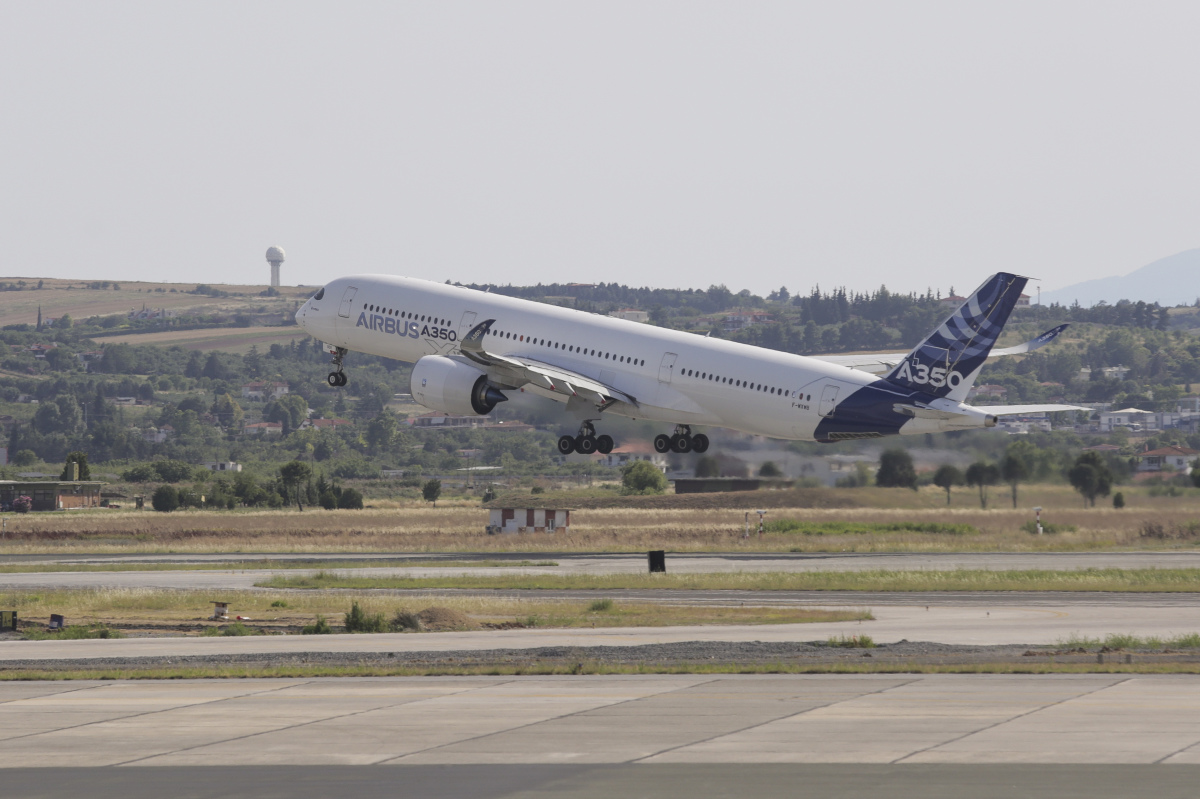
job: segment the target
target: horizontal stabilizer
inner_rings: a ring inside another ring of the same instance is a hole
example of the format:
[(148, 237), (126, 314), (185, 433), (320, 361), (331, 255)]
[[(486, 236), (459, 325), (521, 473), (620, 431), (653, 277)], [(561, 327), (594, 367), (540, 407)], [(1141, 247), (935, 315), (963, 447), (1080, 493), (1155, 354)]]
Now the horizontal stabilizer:
[(1042, 404), (1038, 405), (1005, 405), (983, 406), (969, 406), (984, 413), (998, 416), (1056, 412), (1067, 411), (1092, 411), (1093, 409), (1084, 407), (1059, 404)]

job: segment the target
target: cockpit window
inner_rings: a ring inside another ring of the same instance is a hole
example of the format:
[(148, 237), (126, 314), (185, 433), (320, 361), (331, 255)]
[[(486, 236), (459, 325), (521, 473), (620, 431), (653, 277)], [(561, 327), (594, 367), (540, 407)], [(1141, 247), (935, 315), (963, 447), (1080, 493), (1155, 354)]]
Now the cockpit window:
[(312, 299), (318, 301), (323, 299), (325, 291), (324, 287), (322, 287), (313, 295)]

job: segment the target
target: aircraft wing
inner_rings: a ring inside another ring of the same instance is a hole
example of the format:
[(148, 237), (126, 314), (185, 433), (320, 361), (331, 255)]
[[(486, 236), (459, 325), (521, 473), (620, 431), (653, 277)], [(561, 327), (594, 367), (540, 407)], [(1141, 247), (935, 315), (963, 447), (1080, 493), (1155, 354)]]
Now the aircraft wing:
[[(894, 353), (875, 353), (867, 354), (808, 356), (816, 359), (860, 370), (873, 374), (885, 374), (897, 366), (908, 355), (907, 351)], [(987, 358), (993, 358), (1030, 352), (1039, 349), (1052, 341), (1068, 327), (1069, 322), (1048, 330), (1035, 338), (1022, 344), (1002, 349), (992, 349)]]
[(502, 388), (517, 388), (530, 384), (569, 397), (577, 397), (594, 402), (601, 412), (617, 401), (637, 407), (638, 403), (635, 397), (603, 383), (568, 369), (534, 359), (518, 356), (504, 356), (486, 352), (482, 343), (495, 320), (485, 320), (471, 329), (461, 341), (460, 348), (462, 355), (486, 370), (488, 376)]

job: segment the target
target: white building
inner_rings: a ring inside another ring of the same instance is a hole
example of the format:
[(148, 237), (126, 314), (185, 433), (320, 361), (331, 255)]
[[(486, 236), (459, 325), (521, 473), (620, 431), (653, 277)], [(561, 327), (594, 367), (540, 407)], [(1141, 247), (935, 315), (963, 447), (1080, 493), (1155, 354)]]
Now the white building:
[(205, 462), (201, 465), (213, 472), (242, 472), (242, 464), (235, 462)]
[(569, 533), (570, 509), (522, 508), (510, 507), (506, 508), (491, 508), (487, 534), (535, 532), (558, 532)]

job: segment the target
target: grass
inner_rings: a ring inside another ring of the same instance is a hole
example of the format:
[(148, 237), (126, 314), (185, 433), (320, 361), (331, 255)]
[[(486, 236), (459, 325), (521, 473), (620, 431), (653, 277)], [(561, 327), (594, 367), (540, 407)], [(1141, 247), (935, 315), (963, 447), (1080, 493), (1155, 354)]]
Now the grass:
[(837, 648), (868, 649), (877, 647), (872, 638), (872, 637), (866, 634), (849, 636), (841, 635), (830, 637), (827, 641), (827, 646)]
[[(190, 511), (162, 514), (128, 509), (66, 514), (41, 513), (7, 517), (7, 531), (0, 539), (0, 554), (14, 555), (88, 553), (248, 553), (248, 562), (272, 552), (306, 553), (383, 552), (396, 553), (519, 552), (534, 560), (544, 552), (627, 552), (666, 549), (677, 552), (983, 552), (1090, 551), (1120, 549), (1165, 550), (1200, 547), (1200, 535), (1146, 536), (1145, 530), (1192, 531), (1200, 517), (1200, 503), (1195, 495), (1151, 497), (1147, 489), (1122, 486), (1129, 506), (1122, 510), (1100, 507), (1085, 510), (1079, 497), (1066, 486), (1033, 486), (1021, 489), (1021, 508), (1000, 507), (1000, 495), (992, 509), (983, 511), (964, 488), (947, 508), (944, 492), (936, 489), (812, 489), (809, 493), (823, 497), (852, 496), (861, 507), (771, 507), (768, 525), (784, 520), (821, 533), (773, 532), (743, 540), (745, 511), (734, 507), (678, 508), (615, 507), (576, 510), (570, 534), (486, 535), (487, 515), (475, 498), (451, 498), (432, 508), (418, 500), (371, 499), (372, 508), (361, 511), (284, 510)], [(1032, 518), (1032, 505), (1044, 506), (1043, 523), (1062, 531), (1054, 535), (1031, 535), (1021, 528)], [(953, 533), (970, 528), (978, 533)]]
[(1200, 649), (1200, 633), (1183, 634), (1168, 638), (1153, 636), (1141, 637), (1133, 634), (1126, 633), (1122, 634), (1111, 634), (1102, 639), (1075, 634), (1059, 640), (1056, 644), (1062, 649), (1093, 649), (1106, 648), (1112, 650), (1141, 650)]
[(0, 565), (0, 573), (118, 572), (143, 571), (220, 571), (306, 569), (407, 568), (520, 568), (558, 566), (557, 562), (549, 560), (494, 560), (465, 561), (398, 559), (324, 560), (304, 559), (300, 560), (260, 559), (256, 560), (200, 563), (162, 563), (156, 562), (97, 564), (18, 563)]
[(928, 521), (923, 522), (913, 521), (880, 523), (860, 522), (821, 522), (787, 518), (765, 522), (765, 532), (783, 534), (796, 533), (813, 536), (823, 536), (870, 535), (890, 533), (923, 533), (939, 535), (959, 535), (978, 534), (978, 529), (968, 524), (950, 524)]
[(69, 625), (60, 630), (30, 629), (24, 630), (22, 634), (25, 640), (66, 640), (123, 638), (125, 634), (104, 624), (89, 624), (87, 625)]
[(255, 584), (260, 587), (280, 589), (471, 589), (578, 590), (661, 589), (706, 590), (913, 591), (1094, 591), (1117, 592), (1194, 592), (1200, 590), (1200, 569), (1090, 569), (1066, 571), (1037, 570), (997, 571), (960, 569), (941, 571), (868, 570), (848, 572), (746, 572), (699, 574), (512, 575), (413, 577), (357, 577), (334, 572), (319, 572), (310, 575), (280, 576)]
[[(460, 596), (374, 596), (358, 599), (335, 593), (301, 592), (288, 597), (286, 609), (274, 605), (277, 595), (254, 591), (221, 591), (221, 596), (236, 613), (253, 616), (254, 621), (243, 626), (255, 632), (294, 632), (307, 625), (311, 632), (342, 632), (348, 602), (357, 605), (367, 627), (372, 627), (377, 616), (388, 620), (381, 631), (408, 628), (397, 620), (435, 605), (460, 611), (479, 624), (496, 626), (557, 627), (640, 627), (740, 624), (786, 624), (872, 620), (871, 612), (860, 609), (828, 610), (789, 607), (660, 605), (645, 603), (613, 603), (607, 610), (595, 611), (588, 602), (531, 598)], [(89, 625), (103, 625), (128, 629), (166, 629), (172, 633), (223, 634), (226, 626), (211, 621), (212, 592), (147, 589), (84, 589), (44, 591), (10, 591), (0, 595), (0, 607), (18, 609), (22, 618), (59, 613), (87, 620)], [(323, 618), (335, 619), (336, 627)]]

